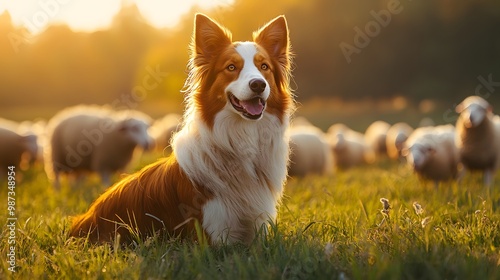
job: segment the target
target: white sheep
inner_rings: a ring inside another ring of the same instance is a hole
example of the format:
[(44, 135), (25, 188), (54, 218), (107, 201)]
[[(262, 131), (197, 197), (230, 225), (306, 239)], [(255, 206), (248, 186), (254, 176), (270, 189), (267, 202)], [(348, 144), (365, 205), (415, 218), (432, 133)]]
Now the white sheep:
[[(495, 133), (497, 141), (500, 141), (497, 139), (500, 139), (500, 116), (496, 115), (493, 117), (493, 121), (495, 129)], [(496, 167), (497, 169), (500, 168), (500, 147), (497, 150), (497, 156)], [(500, 144), (498, 145), (500, 146)]]
[(390, 158), (394, 160), (402, 160), (401, 151), (405, 142), (414, 129), (406, 123), (400, 122), (395, 124), (390, 127), (387, 133), (386, 140), (386, 145), (387, 153)]
[(182, 116), (178, 114), (169, 114), (155, 121), (153, 125), (149, 128), (148, 132), (153, 138), (155, 142), (155, 149), (168, 153), (172, 152), (171, 151), (170, 142), (172, 135), (180, 129), (180, 124)]
[(451, 125), (444, 125), (442, 126), (417, 128), (408, 138), (404, 145), (402, 153), (406, 158), (408, 163), (419, 177), (434, 181), (437, 188), (439, 181), (445, 181), (457, 179), (459, 174), (459, 160), (458, 151), (455, 145), (455, 128)]
[(153, 140), (147, 132), (150, 120), (147, 116), (136, 111), (128, 111), (116, 112), (108, 108), (82, 105), (63, 110), (51, 119), (48, 125), (48, 145), (44, 153), (46, 173), (55, 186), (59, 187), (59, 173), (75, 174), (79, 175), (84, 172), (97, 172), (100, 176), (103, 183), (109, 185), (111, 174), (124, 169), (131, 160), (136, 146), (148, 149), (153, 146)]
[(494, 173), (497, 168), (497, 155), (500, 148), (500, 137), (496, 134), (493, 118), (492, 108), (488, 102), (479, 96), (469, 96), (458, 105), (456, 107), (456, 111), (459, 115), (456, 124), (457, 134), (456, 132), (455, 142), (459, 152), (460, 160), (466, 169), (473, 171), (482, 171), (484, 175), (483, 178), (485, 185), (489, 186), (492, 184)]
[(369, 145), (368, 146), (365, 140), (364, 135), (359, 132), (351, 130), (350, 128), (342, 124), (334, 124), (329, 129), (327, 135), (333, 157), (334, 167), (338, 169), (346, 169), (366, 163), (371, 163), (375, 160), (373, 151)]
[(436, 125), (433, 119), (429, 117), (426, 117), (422, 118), (419, 122), (418, 127), (429, 127), (434, 126)]
[(348, 126), (342, 123), (337, 123), (330, 126), (327, 131), (327, 135), (332, 136), (339, 134), (342, 134), (351, 130)]
[(14, 166), (18, 168), (24, 167), (24, 164), (22, 164), (23, 158), (27, 157), (31, 158), (37, 154), (37, 139), (35, 135), (20, 135), (11, 127), (6, 127), (0, 124), (0, 166), (1, 170), (0, 177), (4, 177), (5, 174), (7, 174), (7, 166)]
[(332, 158), (329, 146), (324, 133), (320, 129), (313, 126), (305, 125), (291, 127), (290, 134), (290, 158), (288, 170), (288, 174), (291, 176), (303, 177), (309, 174), (317, 174), (322, 175), (330, 173), (332, 170)]
[(290, 123), (290, 127), (306, 126), (313, 127), (315, 126), (305, 117), (303, 116), (297, 116), (293, 118)]
[(19, 126), (19, 123), (8, 119), (2, 118), (0, 116), (0, 127), (6, 128), (12, 131), (17, 131)]
[(387, 122), (378, 120), (374, 122), (366, 129), (365, 134), (365, 140), (367, 144), (371, 147), (375, 154), (377, 158), (384, 157), (382, 156), (387, 156), (387, 152), (386, 143), (387, 133), (390, 127), (390, 126)]
[(30, 160), (32, 163), (37, 162), (41, 164), (44, 162), (43, 157), (43, 150), (46, 145), (47, 141), (46, 129), (47, 123), (44, 119), (39, 119), (34, 121), (24, 121), (20, 123), (17, 129), (18, 134), (23, 135), (35, 135), (37, 140), (37, 145), (38, 147), (36, 155), (29, 155), (31, 156)]

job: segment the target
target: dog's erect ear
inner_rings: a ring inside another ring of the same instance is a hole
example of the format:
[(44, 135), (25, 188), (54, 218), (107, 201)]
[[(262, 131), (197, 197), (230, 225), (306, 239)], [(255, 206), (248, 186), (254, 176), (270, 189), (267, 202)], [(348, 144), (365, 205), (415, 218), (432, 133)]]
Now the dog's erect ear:
[(274, 58), (278, 59), (279, 62), (283, 67), (288, 68), (290, 63), (289, 57), (290, 55), (290, 51), (289, 34), (286, 20), (284, 16), (279, 16), (274, 19), (261, 28), (253, 34), (253, 38), (256, 43), (264, 47), (269, 54)]
[(195, 15), (195, 21), (193, 37), (193, 43), (192, 49), (193, 53), (193, 57), (198, 57), (203, 58), (204, 62), (207, 62), (221, 50), (228, 45), (231, 44), (231, 33), (226, 29), (205, 15), (199, 13)]

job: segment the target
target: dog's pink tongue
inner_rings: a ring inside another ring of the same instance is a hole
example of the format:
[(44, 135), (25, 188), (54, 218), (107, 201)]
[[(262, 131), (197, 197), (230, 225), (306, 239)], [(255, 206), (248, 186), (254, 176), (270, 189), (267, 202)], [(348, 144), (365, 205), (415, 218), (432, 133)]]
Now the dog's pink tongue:
[(250, 114), (253, 115), (257, 115), (261, 114), (264, 108), (264, 106), (262, 103), (260, 98), (255, 98), (248, 100), (244, 101), (240, 101), (240, 105)]

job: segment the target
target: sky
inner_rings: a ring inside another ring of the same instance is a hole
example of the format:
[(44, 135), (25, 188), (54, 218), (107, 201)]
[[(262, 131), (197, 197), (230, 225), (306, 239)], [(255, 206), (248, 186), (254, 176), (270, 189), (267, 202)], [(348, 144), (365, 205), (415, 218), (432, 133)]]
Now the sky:
[(154, 26), (159, 28), (175, 26), (183, 14), (187, 12), (194, 5), (198, 5), (204, 8), (209, 8), (217, 6), (232, 4), (233, 0), (0, 0), (0, 14), (7, 10), (10, 14), (15, 25), (26, 27), (32, 33), (40, 33), (49, 25), (53, 23), (62, 23), (66, 24), (76, 31), (92, 31), (98, 29), (106, 28), (111, 22), (114, 15), (119, 11), (122, 4), (136, 4), (144, 17)]

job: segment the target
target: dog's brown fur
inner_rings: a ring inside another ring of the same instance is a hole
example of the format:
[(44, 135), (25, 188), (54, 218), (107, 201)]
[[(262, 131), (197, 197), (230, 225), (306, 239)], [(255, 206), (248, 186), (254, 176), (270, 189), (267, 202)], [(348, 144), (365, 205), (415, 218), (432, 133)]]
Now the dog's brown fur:
[(145, 167), (139, 172), (127, 177), (109, 189), (94, 202), (86, 213), (74, 218), (70, 232), (70, 236), (79, 237), (84, 237), (88, 235), (91, 242), (108, 242), (114, 239), (116, 233), (120, 235), (122, 242), (130, 242), (133, 238), (130, 232), (137, 232), (141, 238), (152, 235), (156, 232), (163, 232), (184, 237), (194, 232), (195, 221), (202, 222), (201, 208), (207, 199), (212, 196), (202, 187), (193, 185), (182, 171), (173, 154), (168, 158), (164, 159)]

